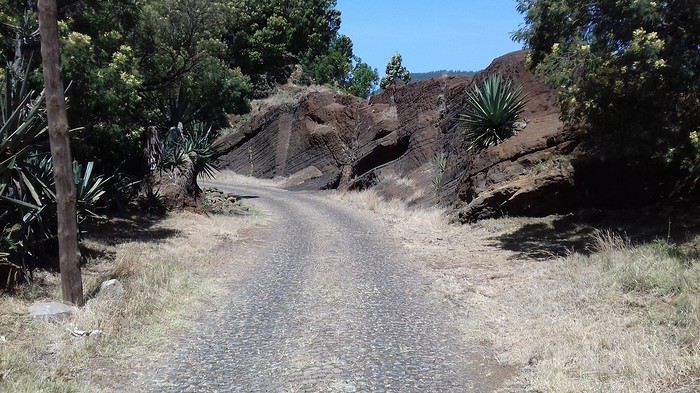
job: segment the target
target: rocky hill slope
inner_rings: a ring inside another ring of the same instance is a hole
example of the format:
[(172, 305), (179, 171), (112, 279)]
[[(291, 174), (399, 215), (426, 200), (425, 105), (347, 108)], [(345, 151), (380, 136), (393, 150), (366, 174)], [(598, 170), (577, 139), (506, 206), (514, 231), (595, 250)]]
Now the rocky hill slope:
[(220, 139), (229, 152), (222, 159), (224, 167), (241, 173), (264, 178), (293, 176), (296, 188), (339, 188), (343, 189), (364, 187), (376, 183), (382, 176), (415, 177), (415, 172), (431, 162), (440, 150), (441, 118), (445, 110), (445, 97), (462, 93), (471, 81), (469, 77), (449, 77), (399, 87), (374, 96), (368, 101), (324, 88), (303, 88), (295, 86), (282, 86), (278, 95), (253, 103), (253, 111), (240, 121), (234, 132)]
[[(629, 204), (631, 190), (636, 190), (637, 200), (654, 199), (655, 192), (650, 181), (643, 181), (644, 170), (634, 173), (625, 169), (625, 163), (618, 162), (584, 144), (584, 129), (567, 129), (560, 120), (557, 92), (547, 87), (528, 70), (525, 64), (527, 51), (518, 51), (497, 59), (486, 69), (471, 77), (445, 77), (394, 87), (365, 100), (324, 88), (281, 87), (277, 95), (254, 103), (253, 111), (238, 121), (232, 132), (221, 139), (228, 153), (223, 157), (223, 166), (240, 173), (264, 178), (287, 177), (288, 188), (317, 189), (345, 189), (373, 187), (387, 196), (403, 198), (412, 203), (437, 203), (451, 207), (460, 221), (468, 221), (501, 215), (526, 215), (535, 216), (566, 212), (582, 206), (607, 206), (623, 200)], [(525, 122), (520, 133), (499, 145), (478, 154), (468, 153), (463, 129), (458, 120), (466, 105), (465, 91), (491, 73), (499, 73), (522, 87), (529, 100), (523, 117)]]

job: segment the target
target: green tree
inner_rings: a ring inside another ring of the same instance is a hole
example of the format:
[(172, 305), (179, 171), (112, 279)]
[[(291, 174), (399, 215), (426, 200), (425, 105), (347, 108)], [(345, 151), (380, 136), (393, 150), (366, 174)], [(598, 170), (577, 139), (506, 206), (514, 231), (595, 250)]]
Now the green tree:
[(271, 84), (285, 82), (291, 71), (291, 65), (302, 63), (311, 64), (314, 60), (327, 56), (332, 46), (336, 43), (337, 33), (340, 27), (340, 12), (335, 9), (336, 0), (229, 0), (225, 2), (227, 9), (227, 27), (224, 39), (229, 49), (228, 58), (231, 66), (240, 67), (244, 74), (249, 75), (256, 87), (257, 95), (262, 95), (269, 91)]
[(386, 89), (393, 85), (397, 81), (401, 81), (407, 83), (411, 81), (411, 73), (402, 64), (402, 58), (401, 54), (397, 53), (390, 60), (386, 67), (386, 76), (381, 79), (380, 85), (382, 89)]
[(302, 65), (307, 82), (323, 85), (328, 85), (341, 86), (351, 71), (353, 56), (353, 44), (349, 37), (341, 35), (334, 39), (329, 49), (324, 55), (320, 56), (309, 53), (303, 58)]
[(360, 58), (355, 58), (355, 64), (345, 83), (345, 88), (349, 93), (362, 98), (367, 98), (374, 92), (379, 81), (379, 76), (377, 70), (372, 68), (368, 64), (363, 62)]
[(618, 1), (594, 0), (585, 2), (561, 0), (519, 0), (518, 8), (525, 16), (525, 25), (513, 36), (531, 49), (530, 64), (553, 86), (559, 88), (564, 117), (570, 124), (589, 123), (596, 136), (607, 140), (619, 155), (631, 157), (635, 160), (646, 160), (650, 157), (660, 158), (664, 156), (677, 163), (693, 154), (692, 132), (700, 130), (700, 20), (700, 2), (692, 0), (644, 1)]
[(151, 123), (167, 127), (174, 126), (181, 122), (187, 124), (197, 121), (224, 125), (226, 113), (241, 112), (247, 110), (248, 81), (239, 70), (230, 68), (225, 61), (227, 47), (222, 37), (226, 29), (225, 7), (222, 1), (194, 0), (159, 0), (145, 4), (139, 23), (138, 50), (144, 80), (141, 92)]

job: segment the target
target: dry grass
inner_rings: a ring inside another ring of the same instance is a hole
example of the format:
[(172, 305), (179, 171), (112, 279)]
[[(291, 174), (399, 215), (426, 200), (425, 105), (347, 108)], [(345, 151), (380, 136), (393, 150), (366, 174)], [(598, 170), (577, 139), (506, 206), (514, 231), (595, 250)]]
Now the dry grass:
[[(222, 170), (216, 174), (215, 178), (210, 181), (221, 182), (233, 185), (251, 186), (258, 187), (280, 187), (286, 179), (285, 178), (265, 179), (243, 175), (230, 170)], [(206, 184), (206, 181), (202, 182)]]
[[(223, 261), (231, 261), (230, 245), (241, 236), (240, 231), (255, 225), (260, 219), (255, 217), (202, 216), (180, 212), (144, 232), (145, 239), (136, 239), (120, 242), (89, 240), (86, 246), (112, 254), (114, 258), (102, 258), (94, 261), (83, 271), (86, 293), (93, 293), (103, 280), (116, 277), (124, 284), (127, 295), (122, 298), (93, 297), (70, 321), (59, 324), (31, 320), (26, 314), (27, 308), (33, 301), (59, 299), (58, 277), (48, 274), (37, 284), (25, 287), (16, 296), (0, 296), (0, 335), (7, 336), (7, 342), (0, 345), (0, 392), (82, 392), (113, 391), (113, 387), (129, 383), (141, 364), (157, 360), (157, 354), (164, 351), (165, 338), (172, 335), (194, 315), (206, 299), (220, 292), (223, 287), (222, 274), (226, 272)], [(88, 330), (98, 329), (104, 332), (103, 338), (74, 337), (68, 332), (73, 329)]]
[(500, 239), (511, 236), (526, 225), (548, 226), (554, 231), (556, 218), (534, 219), (506, 218), (465, 226), (450, 225), (440, 209), (408, 209), (401, 201), (385, 201), (375, 192), (370, 190), (362, 193), (335, 194), (334, 197), (378, 213), (391, 227), (433, 279), (435, 291), (455, 305), (454, 312), (462, 315), (462, 328), (467, 339), (488, 346), (500, 364), (516, 366), (522, 372), (503, 390), (517, 392), (699, 392), (700, 388), (700, 268), (693, 241), (678, 247), (662, 241), (641, 245), (635, 245), (612, 233), (599, 233), (591, 239), (593, 252), (589, 255), (571, 252), (568, 256), (533, 259), (504, 246)]

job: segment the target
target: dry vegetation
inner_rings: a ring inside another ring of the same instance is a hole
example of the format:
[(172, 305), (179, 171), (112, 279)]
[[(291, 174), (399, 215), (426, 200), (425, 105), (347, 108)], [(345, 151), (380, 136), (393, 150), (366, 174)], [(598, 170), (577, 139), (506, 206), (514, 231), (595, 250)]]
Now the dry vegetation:
[[(218, 172), (212, 181), (244, 186), (263, 187), (278, 187), (286, 180), (285, 178), (267, 179), (258, 178), (239, 174), (229, 170), (223, 170)], [(206, 185), (207, 181), (204, 182)]]
[[(22, 288), (17, 295), (0, 297), (0, 333), (8, 340), (0, 345), (0, 392), (87, 392), (124, 390), (125, 383), (134, 383), (141, 365), (158, 360), (158, 354), (168, 350), (166, 337), (171, 337), (190, 321), (206, 300), (216, 296), (224, 287), (223, 277), (231, 270), (231, 245), (243, 236), (243, 230), (254, 226), (261, 221), (260, 216), (205, 216), (188, 213), (178, 213), (152, 226), (137, 225), (130, 221), (113, 221), (114, 228), (106, 234), (94, 236), (84, 243), (95, 256), (83, 271), (87, 294), (93, 294), (104, 279), (117, 278), (125, 285), (126, 296), (122, 298), (95, 296), (69, 321), (62, 323), (51, 323), (32, 320), (26, 314), (28, 305), (37, 300), (59, 299), (58, 276), (45, 273), (37, 283)], [(74, 329), (87, 330), (99, 329), (105, 332), (101, 338), (73, 337), (69, 332)]]
[[(556, 392), (700, 392), (700, 266), (697, 262), (697, 238), (676, 246), (662, 240), (636, 245), (616, 234), (581, 228), (566, 234), (577, 241), (571, 243), (561, 236), (549, 241), (540, 235), (545, 232), (562, 235), (561, 217), (491, 220), (468, 226), (451, 225), (442, 211), (435, 209), (408, 209), (401, 201), (386, 201), (371, 190), (359, 193), (333, 194), (338, 198), (379, 213), (392, 227), (436, 282), (435, 289), (455, 305), (454, 310), (463, 315), (462, 327), (467, 340), (488, 345), (499, 364), (515, 366), (521, 371), (503, 391)], [(564, 248), (587, 240), (589, 247), (567, 252)], [(529, 228), (538, 228), (529, 238), (525, 235)]]

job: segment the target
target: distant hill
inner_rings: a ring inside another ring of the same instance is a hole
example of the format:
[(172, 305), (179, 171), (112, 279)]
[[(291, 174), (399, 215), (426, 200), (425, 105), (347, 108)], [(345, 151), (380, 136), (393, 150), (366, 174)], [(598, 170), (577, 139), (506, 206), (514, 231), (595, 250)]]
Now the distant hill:
[(468, 71), (446, 70), (440, 70), (436, 71), (421, 73), (412, 73), (412, 82), (420, 81), (445, 76), (472, 76), (476, 74), (476, 71)]

